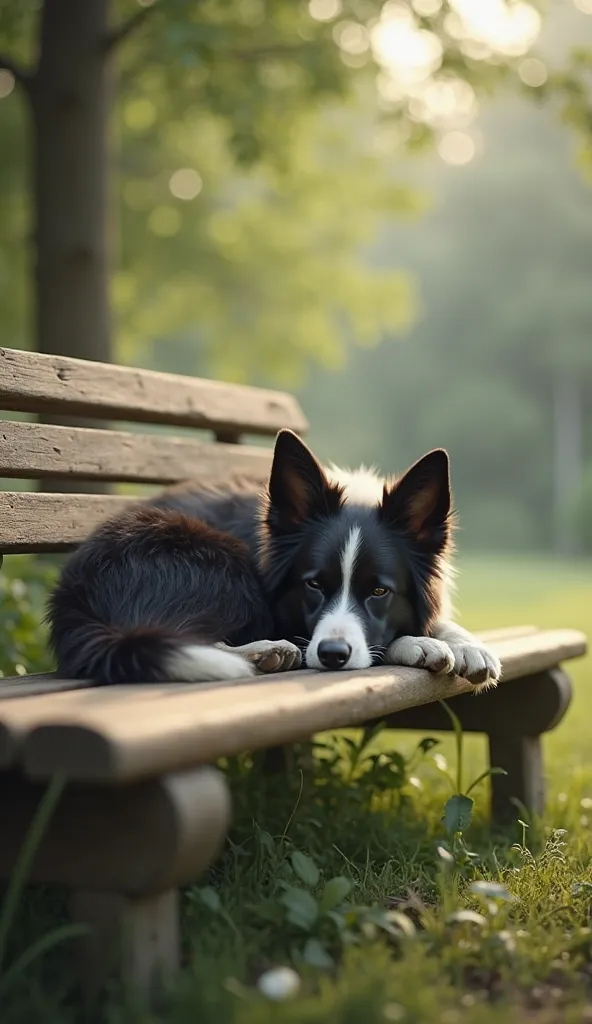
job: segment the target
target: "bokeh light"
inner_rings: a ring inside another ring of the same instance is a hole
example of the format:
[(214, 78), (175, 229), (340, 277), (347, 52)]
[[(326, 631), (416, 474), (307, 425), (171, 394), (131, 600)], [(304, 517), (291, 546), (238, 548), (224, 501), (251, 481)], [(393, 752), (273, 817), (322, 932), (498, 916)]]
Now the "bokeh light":
[(470, 163), (476, 153), (476, 145), (474, 139), (466, 133), (459, 131), (450, 131), (441, 138), (438, 144), (438, 152), (440, 156), (445, 163), (455, 166), (461, 166)]
[(337, 23), (333, 30), (333, 36), (340, 49), (351, 55), (360, 55), (365, 53), (369, 48), (369, 39), (367, 29), (359, 23), (348, 21)]
[(172, 195), (181, 200), (194, 200), (203, 188), (203, 181), (197, 171), (191, 168), (180, 168), (171, 175), (169, 182), (169, 188)]
[(440, 12), (442, 5), (442, 0), (412, 0), (412, 4), (414, 11), (421, 17), (432, 17), (436, 15)]
[(437, 70), (440, 66), (443, 54), (442, 43), (436, 35), (418, 27), (418, 23), (409, 9), (398, 3), (386, 3), (381, 17), (371, 30), (371, 44), (377, 62), (390, 70), (394, 77), (409, 83), (423, 81)]
[(460, 21), (459, 32), (463, 33), (465, 37), (485, 43), (494, 51), (507, 56), (519, 56), (527, 52), (539, 36), (541, 28), (541, 16), (535, 8), (522, 0), (511, 3), (501, 0), (450, 0), (451, 12), (457, 14)]
[(309, 0), (308, 9), (311, 17), (318, 21), (329, 21), (341, 14), (342, 6), (341, 0)]
[(518, 70), (519, 77), (526, 85), (534, 88), (542, 86), (546, 81), (548, 77), (548, 72), (546, 66), (541, 59), (528, 57), (520, 63)]
[(15, 84), (14, 76), (8, 69), (0, 69), (0, 99), (6, 98), (13, 91)]
[(575, 6), (582, 12), (586, 14), (592, 14), (592, 0), (574, 0)]

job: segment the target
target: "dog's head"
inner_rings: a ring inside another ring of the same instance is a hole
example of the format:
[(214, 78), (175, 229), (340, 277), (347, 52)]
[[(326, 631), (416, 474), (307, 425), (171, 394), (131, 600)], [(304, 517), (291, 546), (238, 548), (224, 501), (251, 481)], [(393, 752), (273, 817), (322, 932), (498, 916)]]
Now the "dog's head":
[(439, 613), (442, 598), (444, 561), (451, 533), (451, 504), (448, 455), (442, 450), (432, 451), (412, 466), (398, 481), (383, 485), (381, 496), (360, 494), (360, 488), (350, 486), (356, 475), (349, 475), (347, 486), (339, 482), (339, 473), (329, 475), (302, 441), (290, 431), (282, 431), (277, 438), (263, 519), (262, 563), (280, 635), (307, 644), (306, 665), (315, 668), (364, 668), (381, 659), (388, 645), (400, 635), (425, 633)]

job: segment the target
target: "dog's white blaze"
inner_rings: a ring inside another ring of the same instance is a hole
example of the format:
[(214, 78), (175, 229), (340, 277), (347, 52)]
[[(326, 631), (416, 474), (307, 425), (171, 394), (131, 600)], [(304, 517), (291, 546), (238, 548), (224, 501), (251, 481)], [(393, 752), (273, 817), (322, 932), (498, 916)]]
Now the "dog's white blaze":
[(357, 526), (351, 529), (340, 556), (342, 584), (339, 594), (317, 624), (306, 652), (306, 663), (309, 668), (323, 669), (318, 654), (318, 647), (322, 641), (333, 638), (342, 638), (351, 646), (351, 654), (347, 664), (342, 668), (355, 669), (370, 667), (372, 660), (362, 624), (352, 604), (351, 597), (352, 580), (361, 540), (361, 529)]
[(351, 529), (348, 537), (342, 551), (340, 560), (342, 575), (342, 590), (340, 598), (340, 607), (347, 609), (350, 599), (353, 574), (360, 544), (361, 530), (359, 525)]

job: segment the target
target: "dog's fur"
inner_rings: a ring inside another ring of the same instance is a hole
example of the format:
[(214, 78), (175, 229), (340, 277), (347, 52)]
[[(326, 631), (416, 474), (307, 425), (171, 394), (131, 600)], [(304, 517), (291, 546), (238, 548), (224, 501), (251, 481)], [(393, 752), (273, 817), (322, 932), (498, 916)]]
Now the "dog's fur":
[(380, 661), (463, 675), (477, 686), (494, 684), (501, 672), (497, 659), (464, 630), (448, 621), (452, 515), (447, 454), (440, 450), (429, 453), (397, 481), (386, 483), (371, 471), (344, 472), (334, 468), (324, 470), (301, 440), (288, 430), (277, 437), (268, 491), (261, 497), (253, 488), (234, 486), (222, 492), (176, 488), (100, 527), (69, 560), (49, 605), (51, 639), (61, 676), (92, 678), (96, 683), (227, 680), (246, 677), (256, 667), (265, 672), (298, 666), (303, 655), (309, 668), (365, 668)]

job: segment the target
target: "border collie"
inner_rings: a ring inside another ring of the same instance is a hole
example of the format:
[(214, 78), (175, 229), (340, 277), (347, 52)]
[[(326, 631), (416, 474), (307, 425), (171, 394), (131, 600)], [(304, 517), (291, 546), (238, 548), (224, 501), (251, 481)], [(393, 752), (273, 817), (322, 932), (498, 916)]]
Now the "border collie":
[(233, 484), (222, 492), (177, 487), (99, 527), (71, 557), (51, 598), (49, 610), (50, 636), (61, 677), (89, 678), (97, 684), (140, 682), (233, 680), (261, 671), (279, 671), (304, 665), (317, 670), (363, 669), (382, 662), (466, 677), (477, 689), (495, 684), (500, 674), (499, 660), (466, 631), (448, 621), (452, 519), (448, 456), (444, 450), (431, 451), (396, 481), (385, 481), (367, 469), (351, 472), (323, 468), (301, 440), (286, 429), (277, 436), (267, 492)]

